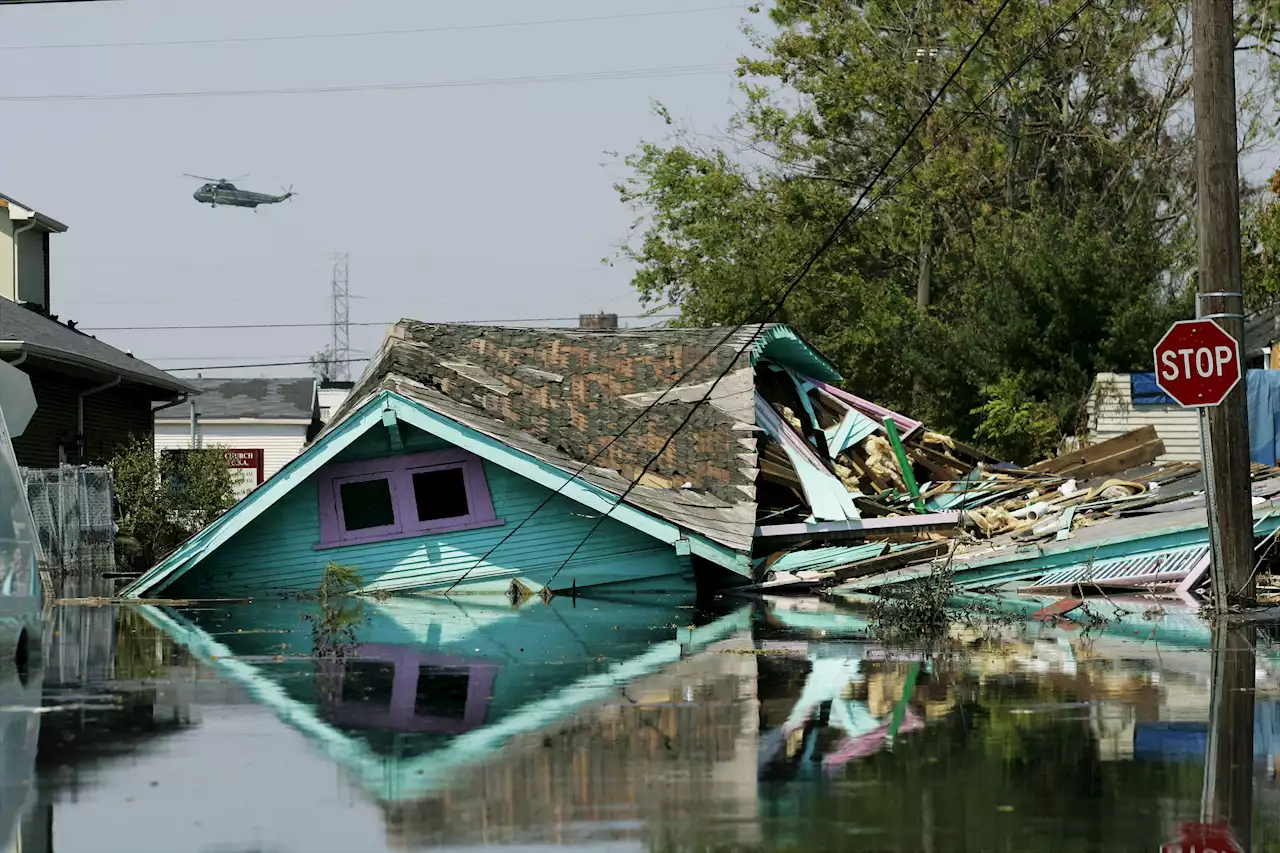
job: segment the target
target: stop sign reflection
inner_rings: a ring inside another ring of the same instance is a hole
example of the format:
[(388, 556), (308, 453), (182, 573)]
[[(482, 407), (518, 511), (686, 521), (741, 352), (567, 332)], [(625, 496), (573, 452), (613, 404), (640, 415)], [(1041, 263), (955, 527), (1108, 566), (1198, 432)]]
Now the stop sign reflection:
[(1183, 407), (1203, 407), (1219, 405), (1242, 378), (1242, 367), (1238, 342), (1213, 321), (1205, 319), (1178, 322), (1167, 332), (1154, 349), (1157, 385)]

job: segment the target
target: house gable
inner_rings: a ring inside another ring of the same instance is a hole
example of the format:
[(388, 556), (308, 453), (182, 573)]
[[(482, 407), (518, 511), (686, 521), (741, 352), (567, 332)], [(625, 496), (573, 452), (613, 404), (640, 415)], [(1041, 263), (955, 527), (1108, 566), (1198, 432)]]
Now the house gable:
[[(682, 532), (676, 525), (643, 512), (558, 469), (433, 412), (392, 392), (381, 392), (247, 498), (122, 592), (128, 598), (161, 591), (192, 596), (208, 590), (315, 590), (329, 561), (359, 569), (369, 590), (423, 589), (439, 583), (447, 587), (457, 573), (470, 567), (535, 510), (538, 515), (471, 572), (467, 584), (486, 578), (503, 587), (515, 578), (534, 590), (544, 584), (596, 524), (598, 513), (613, 510), (561, 573), (560, 584), (584, 586), (609, 582), (612, 568), (625, 561), (629, 575), (689, 577), (687, 556), (697, 553), (743, 574), (751, 571), (746, 557), (717, 544)], [(505, 524), (411, 538), (316, 549), (321, 540), (319, 485), (326, 466), (365, 459), (458, 447), (480, 458), (496, 516)]]
[[(555, 496), (513, 537), (499, 545), (512, 528), (529, 517), (551, 491), (492, 462), (480, 462), (497, 525), (371, 541), (323, 544), (321, 486), (330, 471), (367, 456), (369, 446), (383, 445), (378, 461), (418, 455), (407, 450), (388, 450), (385, 430), (375, 426), (354, 446), (305, 479), (230, 540), (203, 560), (199, 571), (189, 573), (168, 591), (178, 597), (287, 591), (315, 591), (330, 561), (359, 571), (368, 591), (446, 588), (460, 572), (470, 569), (469, 591), (502, 591), (515, 579), (534, 592), (543, 586), (594, 526), (594, 515), (564, 495)], [(677, 586), (685, 568), (672, 547), (610, 518), (601, 525), (560, 574), (559, 582), (584, 586), (607, 583), (618, 561), (647, 563), (647, 573), (673, 576), (669, 583)], [(451, 446), (407, 425), (400, 430), (417, 447), (431, 447), (430, 452), (447, 452)]]

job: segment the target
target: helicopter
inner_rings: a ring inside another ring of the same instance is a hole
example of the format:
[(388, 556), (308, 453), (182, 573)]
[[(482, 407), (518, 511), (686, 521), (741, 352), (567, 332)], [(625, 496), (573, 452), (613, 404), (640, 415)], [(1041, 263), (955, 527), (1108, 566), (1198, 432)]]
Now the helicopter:
[(229, 180), (221, 178), (216, 179), (186, 173), (186, 177), (207, 181), (193, 195), (194, 199), (201, 203), (208, 204), (215, 208), (220, 205), (227, 206), (247, 207), (256, 210), (259, 205), (279, 203), (288, 199), (295, 195), (289, 187), (281, 196), (239, 189)]

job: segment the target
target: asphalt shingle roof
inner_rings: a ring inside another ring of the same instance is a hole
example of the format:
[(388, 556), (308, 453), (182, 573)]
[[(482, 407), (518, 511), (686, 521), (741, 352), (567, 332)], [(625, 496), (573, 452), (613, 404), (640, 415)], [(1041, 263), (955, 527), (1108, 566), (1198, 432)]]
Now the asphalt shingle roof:
[[(377, 356), (327, 427), (330, 431), (377, 392), (386, 388), (616, 495), (621, 495), (661, 448), (664, 452), (627, 496), (627, 502), (741, 552), (750, 551), (755, 524), (756, 428), (753, 360), (742, 353), (765, 349), (818, 377), (839, 379), (833, 367), (789, 330), (779, 326), (708, 329), (581, 330), (484, 327), (402, 321), (392, 328)], [(671, 391), (672, 382), (692, 367), (692, 375)], [(710, 393), (706, 406), (696, 407)]]
[(316, 383), (313, 378), (216, 378), (192, 380), (191, 384), (201, 393), (195, 400), (200, 417), (206, 419), (238, 418), (272, 420), (311, 420), (315, 411)]
[(8, 299), (0, 298), (0, 342), (19, 342), (36, 355), (80, 363), (109, 373), (116, 372), (126, 376), (130, 381), (179, 392), (192, 390), (189, 384), (100, 340), (38, 313)]

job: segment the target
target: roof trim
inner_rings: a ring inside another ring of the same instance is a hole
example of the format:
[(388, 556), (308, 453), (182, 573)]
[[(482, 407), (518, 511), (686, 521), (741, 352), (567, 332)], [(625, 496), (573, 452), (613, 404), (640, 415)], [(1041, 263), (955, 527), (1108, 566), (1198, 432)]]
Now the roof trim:
[(843, 382), (843, 377), (832, 363), (793, 329), (785, 324), (771, 324), (761, 329), (751, 347), (750, 360), (753, 367), (763, 358), (791, 368), (800, 374), (832, 383)]
[(0, 340), (0, 353), (28, 353), (39, 358), (89, 369), (105, 375), (127, 377), (132, 383), (165, 389), (176, 393), (199, 394), (197, 389), (173, 377), (167, 381), (146, 373), (121, 369), (96, 359), (71, 353), (64, 350), (22, 340)]
[(673, 547), (686, 540), (692, 553), (744, 576), (751, 577), (751, 558), (627, 503), (618, 503), (615, 496), (560, 469), (438, 413), (395, 392), (384, 389), (363, 404), (331, 432), (316, 441), (269, 480), (120, 592), (120, 597), (137, 598), (172, 584), (335, 456), (372, 427), (381, 424), (384, 410), (389, 410), (408, 423), (542, 486), (560, 490), (561, 494), (599, 512), (609, 512), (612, 518)]

